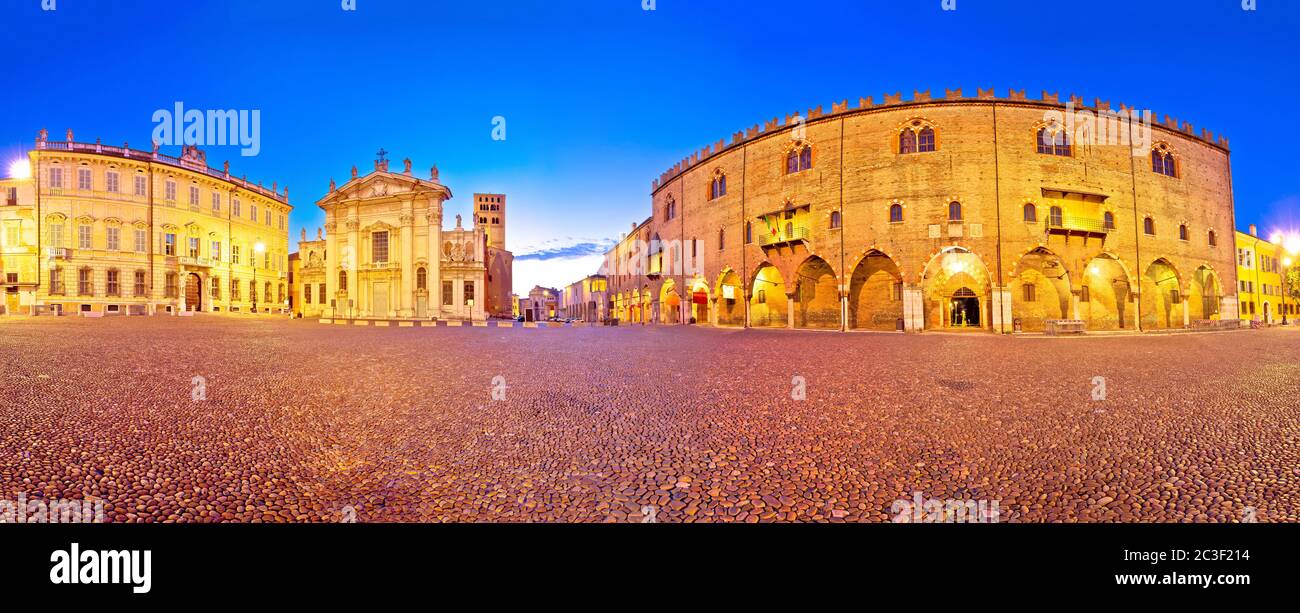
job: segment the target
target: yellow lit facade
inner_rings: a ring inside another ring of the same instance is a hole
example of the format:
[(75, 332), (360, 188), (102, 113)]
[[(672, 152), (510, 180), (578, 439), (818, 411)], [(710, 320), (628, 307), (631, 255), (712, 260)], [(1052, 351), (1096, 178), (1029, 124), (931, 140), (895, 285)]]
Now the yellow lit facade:
[(89, 316), (208, 312), (283, 313), (288, 305), (288, 217), (291, 210), (287, 195), (230, 175), (228, 163), (223, 171), (207, 167), (204, 151), (187, 146), (180, 157), (93, 143), (76, 143), (70, 130), (65, 141), (49, 141), (43, 129), (28, 157), (32, 176), (0, 180), (0, 265), (4, 279), (6, 314), (83, 314)]
[(1240, 318), (1245, 321), (1260, 321), (1264, 323), (1276, 323), (1281, 321), (1285, 312), (1289, 318), (1297, 313), (1296, 301), (1285, 297), (1285, 261), (1289, 258), (1282, 245), (1271, 242), (1257, 236), (1256, 227), (1252, 225), (1249, 232), (1236, 231), (1235, 236), (1237, 255), (1238, 298), (1240, 306)]

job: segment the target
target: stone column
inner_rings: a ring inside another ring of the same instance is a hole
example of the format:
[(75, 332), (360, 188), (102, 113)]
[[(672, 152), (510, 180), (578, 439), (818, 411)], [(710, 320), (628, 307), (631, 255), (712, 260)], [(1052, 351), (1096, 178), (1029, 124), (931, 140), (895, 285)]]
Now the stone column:
[(751, 314), (750, 310), (751, 304), (751, 292), (749, 287), (742, 285), (741, 292), (743, 299), (743, 310), (744, 320), (743, 324), (745, 328), (751, 327)]
[(992, 292), (991, 301), (991, 324), (994, 331), (1000, 333), (1014, 333), (1014, 318), (1012, 312), (1012, 302), (1011, 289), (1005, 287), (995, 287)]
[(792, 329), (795, 328), (795, 299), (793, 294), (787, 294), (787, 327)]
[(1080, 314), (1080, 294), (1081, 290), (1071, 290), (1071, 319), (1077, 320), (1081, 319)]
[[(344, 263), (347, 267), (347, 289), (348, 297), (352, 302), (351, 313), (355, 316), (361, 313), (362, 306), (358, 270), (363, 257), (359, 231), (359, 218), (354, 215), (359, 215), (359, 211), (354, 209), (351, 216), (346, 221), (348, 233), (348, 249), (351, 253), (344, 259)], [(347, 312), (348, 305), (344, 304), (339, 306)]]
[(415, 260), (412, 203), (411, 199), (403, 199), (400, 220), (401, 227), (399, 240), (400, 246), (398, 253), (401, 260), (401, 282), (398, 290), (399, 300), (398, 316), (405, 318), (414, 317), (413, 299), (415, 290), (414, 271), (414, 264)]
[(1188, 300), (1189, 296), (1187, 293), (1182, 293), (1180, 302), (1181, 302), (1183, 314), (1183, 328), (1190, 328), (1190, 312)]
[[(337, 282), (339, 261), (338, 247), (335, 230), (336, 225), (333, 219), (333, 214), (327, 212), (327, 219), (325, 224), (326, 238), (325, 270), (326, 300), (334, 300), (338, 291)], [(322, 315), (332, 317), (342, 310), (330, 309), (330, 302), (321, 305)]]
[(1142, 331), (1141, 324), (1141, 294), (1136, 292), (1130, 295), (1132, 295), (1134, 299), (1133, 309), (1134, 325), (1134, 329), (1138, 331)]
[(922, 291), (918, 286), (905, 284), (903, 290), (903, 300), (905, 327), (905, 331), (920, 331), (924, 329), (924, 303)]
[(428, 276), (429, 316), (435, 319), (440, 317), (443, 303), (442, 292), (441, 265), (441, 227), (442, 219), (441, 202), (434, 197), (428, 197), (425, 216), (428, 242), (427, 248)]
[(841, 318), (840, 327), (841, 332), (849, 329), (848, 314), (848, 304), (849, 296), (848, 291), (843, 285), (840, 289), (840, 314)]

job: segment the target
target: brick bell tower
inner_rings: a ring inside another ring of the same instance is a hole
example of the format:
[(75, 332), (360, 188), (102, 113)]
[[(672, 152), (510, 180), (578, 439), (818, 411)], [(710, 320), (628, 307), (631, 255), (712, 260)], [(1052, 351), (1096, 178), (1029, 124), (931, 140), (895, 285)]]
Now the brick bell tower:
[(474, 198), (474, 205), (475, 225), (486, 229), (488, 246), (500, 250), (505, 250), (505, 236), (506, 196), (502, 194), (483, 194), (475, 193)]

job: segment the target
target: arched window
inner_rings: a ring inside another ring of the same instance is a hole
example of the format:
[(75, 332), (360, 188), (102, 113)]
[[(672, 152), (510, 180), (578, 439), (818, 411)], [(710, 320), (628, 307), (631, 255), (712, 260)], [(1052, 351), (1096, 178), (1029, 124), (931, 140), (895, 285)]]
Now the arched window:
[(917, 142), (916, 133), (910, 128), (904, 128), (900, 135), (899, 142), (899, 154), (908, 154), (917, 152)]
[(272, 302), (272, 285), (269, 281), (264, 284), (264, 289), (263, 293), (264, 301), (268, 303)]
[(1153, 147), (1151, 152), (1152, 170), (1156, 173), (1171, 177), (1177, 177), (1175, 160), (1172, 153), (1165, 144), (1161, 143)]
[(935, 132), (932, 127), (926, 126), (920, 130), (918, 135), (917, 152), (930, 152), (935, 151)]
[(720, 170), (716, 170), (712, 179), (710, 186), (709, 198), (710, 200), (718, 198), (726, 194), (726, 176)]
[(427, 270), (423, 267), (417, 268), (416, 277), (416, 289), (427, 291)]
[(892, 223), (901, 223), (903, 220), (903, 207), (899, 203), (895, 203), (890, 206), (889, 213), (889, 221)]
[(830, 229), (837, 229), (841, 227), (841, 215), (840, 211), (832, 211), (830, 218)]
[(791, 174), (812, 168), (812, 150), (811, 146), (804, 143), (797, 143), (787, 152), (786, 165), (786, 174)]
[(1060, 206), (1052, 206), (1049, 210), (1049, 225), (1058, 228), (1063, 227), (1063, 212)]
[(1155, 225), (1154, 220), (1150, 217), (1145, 217), (1143, 223), (1144, 234), (1154, 236), (1155, 234)]
[(744, 228), (744, 240), (745, 244), (750, 244), (753, 242), (752, 229), (752, 222), (746, 221)]
[(1054, 155), (1068, 157), (1072, 155), (1071, 144), (1065, 131), (1053, 124), (1039, 129), (1037, 133), (1037, 152), (1041, 154)]
[(341, 269), (338, 274), (338, 285), (339, 291), (343, 291), (346, 292), (348, 288), (348, 281), (347, 272)]
[(1110, 211), (1105, 211), (1103, 218), (1103, 224), (1105, 229), (1112, 230), (1116, 229), (1114, 214)]
[(1209, 246), (1217, 246), (1217, 239), (1216, 234), (1213, 230), (1209, 230), (1207, 234), (1207, 238)]
[(1188, 240), (1188, 227), (1184, 224), (1180, 224), (1179, 229), (1179, 239), (1184, 241)]
[(1036, 206), (1032, 203), (1026, 203), (1023, 208), (1023, 222), (1037, 222), (1036, 211)]
[(785, 238), (792, 238), (794, 233), (793, 232), (793, 226), (792, 222), (787, 222), (785, 226)]
[(278, 302), (283, 303), (285, 299), (285, 287), (283, 283), (278, 286)]
[(674, 199), (670, 196), (667, 201), (665, 205), (665, 219), (670, 220), (674, 219), (676, 215), (676, 210), (675, 203)]
[(932, 126), (921, 120), (912, 120), (909, 124), (901, 128), (898, 134), (898, 154), (908, 154), (922, 152), (931, 152), (936, 150), (936, 133)]
[(962, 221), (962, 207), (959, 201), (952, 201), (949, 205), (948, 221)]

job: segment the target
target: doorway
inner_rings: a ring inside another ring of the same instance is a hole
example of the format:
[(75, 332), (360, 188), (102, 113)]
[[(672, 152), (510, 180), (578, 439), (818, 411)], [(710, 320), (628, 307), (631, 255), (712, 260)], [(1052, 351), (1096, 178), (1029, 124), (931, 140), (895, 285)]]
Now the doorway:
[(980, 315), (980, 302), (978, 297), (973, 291), (966, 287), (962, 287), (953, 294), (950, 300), (950, 327), (968, 328), (981, 326)]
[(389, 284), (386, 282), (374, 282), (372, 285), (372, 309), (371, 316), (376, 317), (388, 317), (388, 290)]
[(198, 312), (202, 311), (201, 305), (202, 291), (202, 281), (200, 277), (197, 273), (189, 273), (186, 275), (185, 298), (185, 308), (187, 311)]

